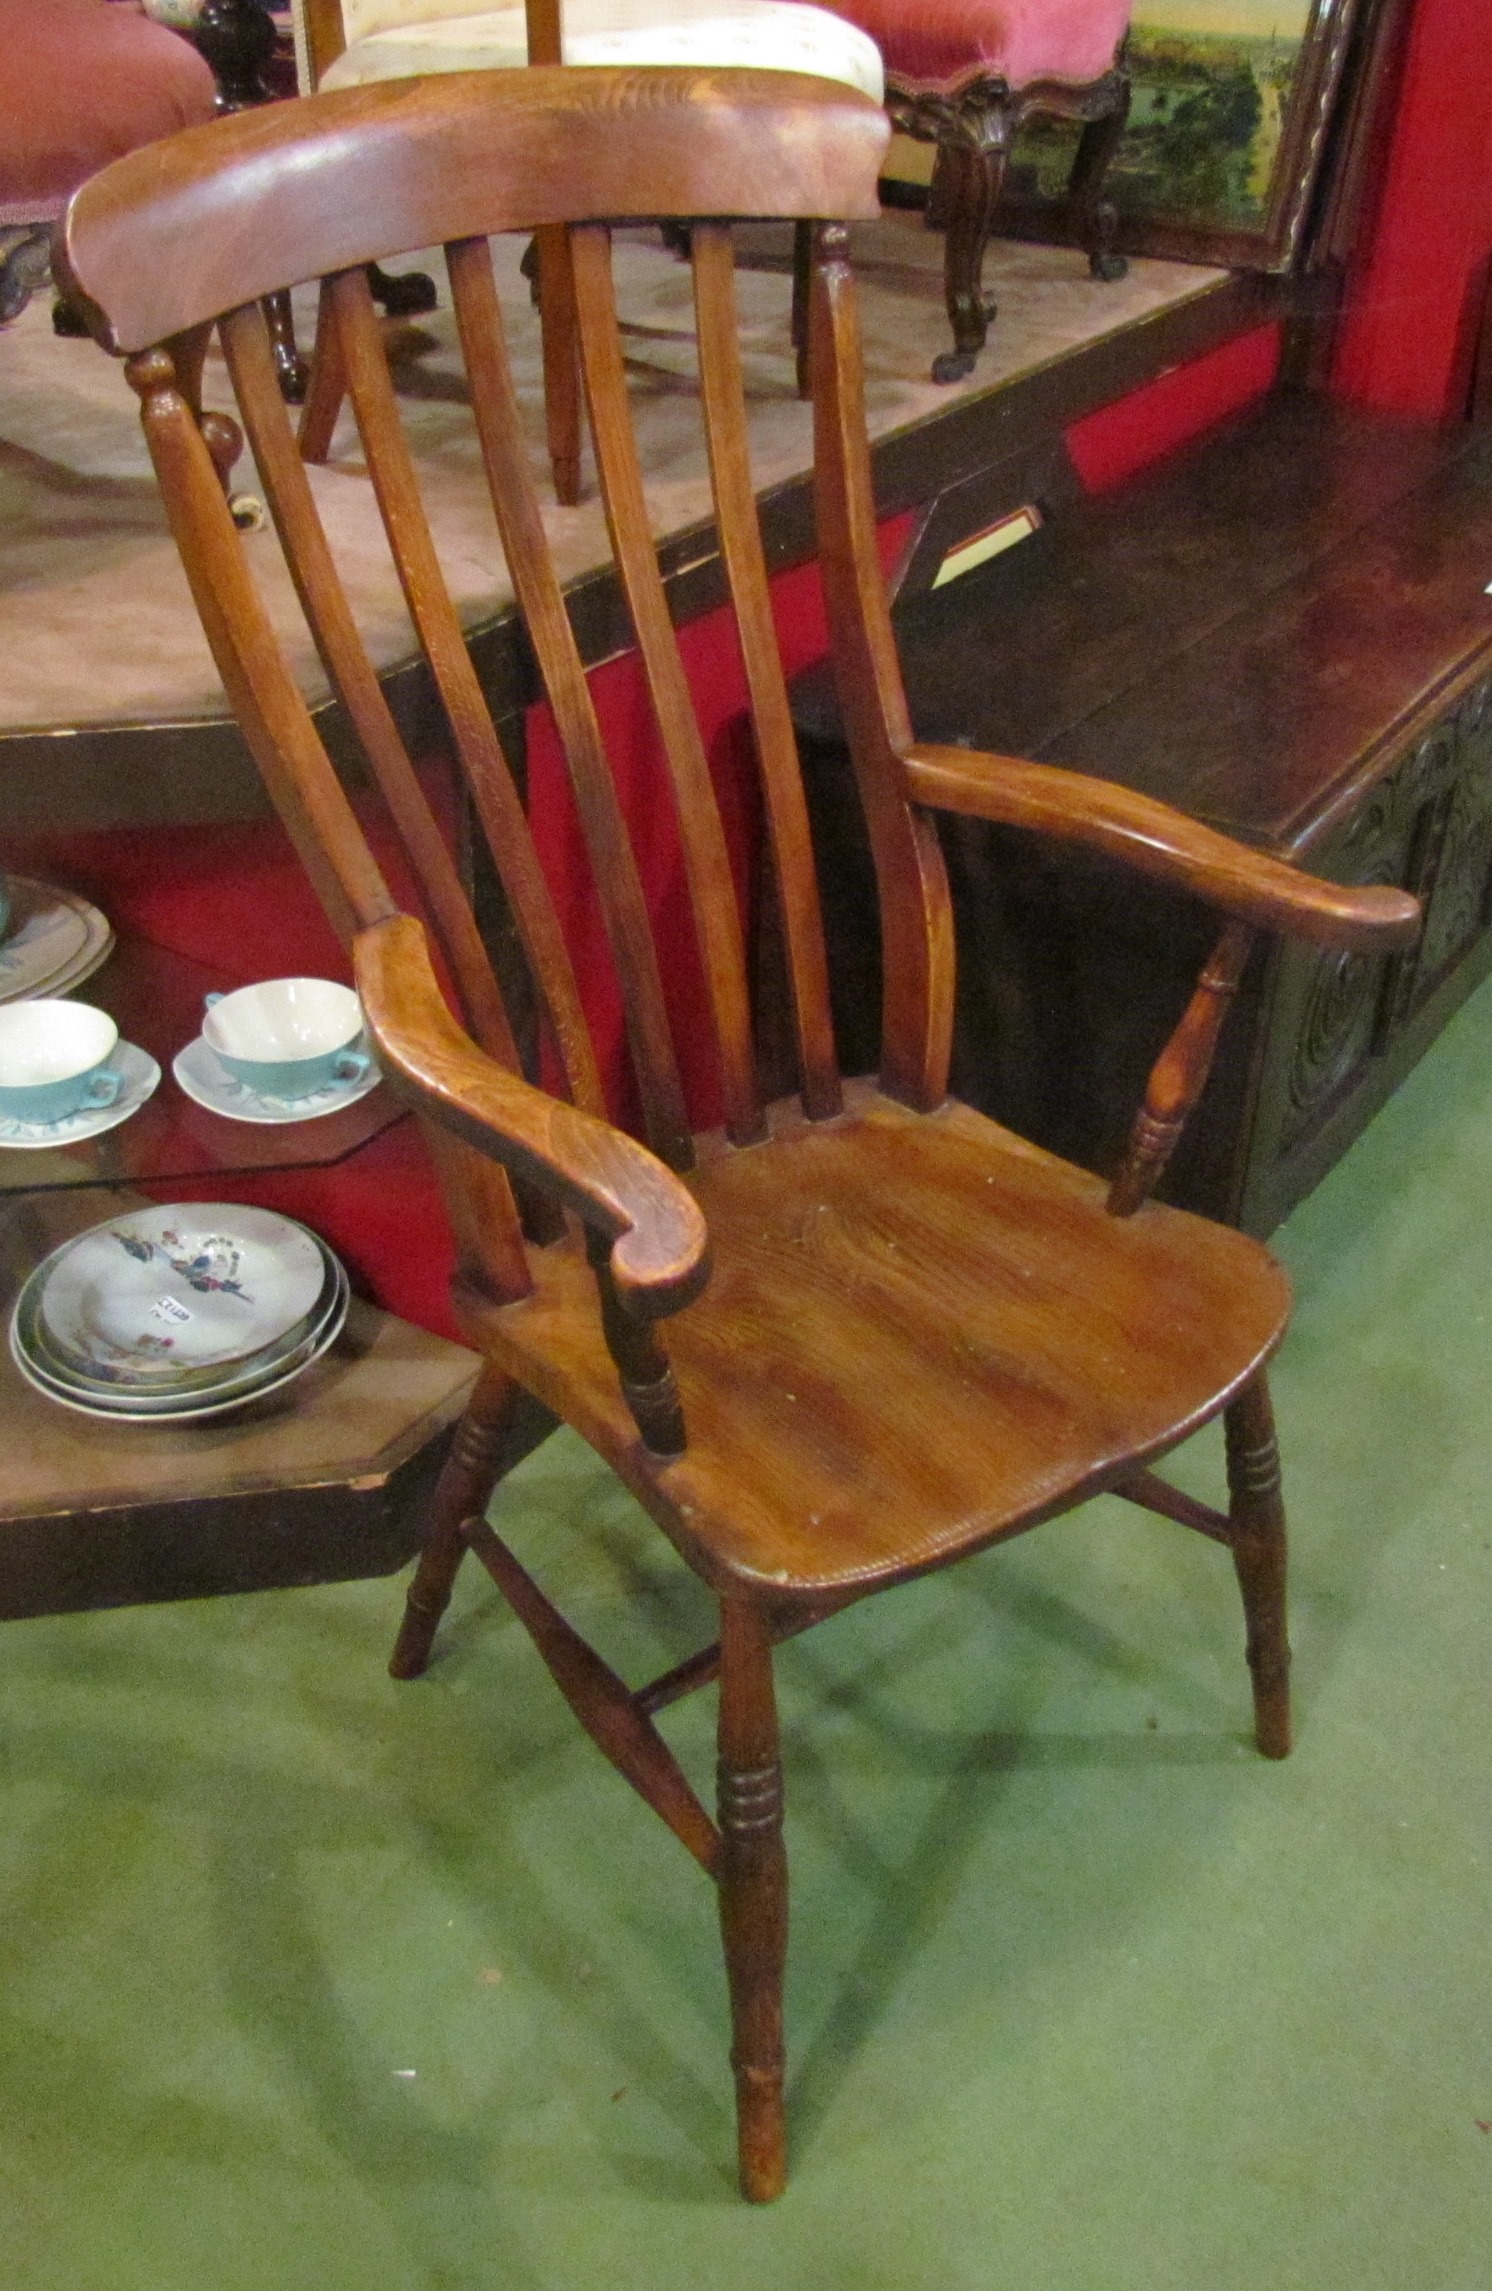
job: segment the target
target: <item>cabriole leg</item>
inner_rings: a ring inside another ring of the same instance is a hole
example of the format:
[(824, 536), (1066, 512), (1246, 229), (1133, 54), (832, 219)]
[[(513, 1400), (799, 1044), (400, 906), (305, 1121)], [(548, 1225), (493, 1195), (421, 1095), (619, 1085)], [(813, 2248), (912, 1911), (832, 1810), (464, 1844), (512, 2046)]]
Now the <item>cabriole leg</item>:
[(982, 278), (985, 253), (1005, 174), (1008, 141), (1002, 129), (990, 143), (977, 149), (963, 144), (946, 146), (940, 151), (939, 171), (947, 204), (945, 231), (945, 299), (955, 343), (954, 351), (941, 353), (933, 362), (932, 379), (940, 384), (959, 380), (972, 371), (985, 340), (995, 306), (984, 297)]
[(1225, 1433), (1234, 1561), (1245, 1607), (1247, 1660), (1252, 1674), (1257, 1746), (1266, 1757), (1283, 1758), (1291, 1748), (1289, 1677), (1290, 1657), (1286, 1616), (1286, 1528), (1278, 1451), (1266, 1376), (1262, 1370), (1225, 1412)]
[(489, 1367), (478, 1380), (433, 1494), (428, 1535), (407, 1595), (405, 1613), (389, 1665), (390, 1675), (404, 1681), (424, 1674), (434, 1635), (450, 1598), (455, 1578), (467, 1549), (465, 1530), (471, 1519), (483, 1517), (502, 1463), (503, 1449), (518, 1392), (508, 1377)]
[(1127, 124), (1131, 93), (1126, 80), (1119, 89), (1114, 109), (1083, 126), (1069, 183), (1069, 207), (1075, 236), (1088, 254), (1090, 273), (1104, 282), (1116, 282), (1127, 275), (1128, 261), (1114, 249), (1118, 220), (1114, 206), (1101, 197), (1102, 184)]
[(783, 1800), (770, 1638), (765, 1616), (744, 1602), (722, 1601), (719, 1731), (720, 1915), (731, 2002), (741, 2191), (749, 2201), (769, 2201), (781, 2193), (785, 2183), (783, 1991), (787, 1935), (787, 1871), (783, 1832)]

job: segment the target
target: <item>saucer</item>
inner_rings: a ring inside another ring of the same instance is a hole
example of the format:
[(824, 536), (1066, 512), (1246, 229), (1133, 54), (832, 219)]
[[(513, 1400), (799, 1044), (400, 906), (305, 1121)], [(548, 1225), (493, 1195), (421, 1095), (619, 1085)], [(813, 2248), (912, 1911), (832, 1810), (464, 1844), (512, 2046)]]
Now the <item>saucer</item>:
[[(173, 1075), (185, 1094), (201, 1107), (231, 1120), (263, 1124), (288, 1124), (316, 1119), (352, 1106), (377, 1087), (382, 1077), (376, 1065), (352, 1081), (339, 1081), (306, 1098), (290, 1101), (260, 1096), (230, 1076), (206, 1041), (200, 1035), (179, 1052), (173, 1062)], [(366, 1038), (360, 1035), (351, 1048), (368, 1049)]]
[(108, 1106), (90, 1106), (51, 1124), (28, 1123), (0, 1117), (0, 1148), (35, 1150), (67, 1146), (94, 1138), (124, 1122), (149, 1100), (159, 1083), (162, 1071), (153, 1057), (135, 1045), (120, 1040), (106, 1063), (106, 1069), (118, 1073), (121, 1083), (119, 1094)]
[(70, 991), (99, 969), (114, 945), (112, 928), (100, 910), (76, 894), (21, 875), (9, 875), (8, 886), (12, 904), (11, 925), (0, 945), (0, 1001), (61, 995)]

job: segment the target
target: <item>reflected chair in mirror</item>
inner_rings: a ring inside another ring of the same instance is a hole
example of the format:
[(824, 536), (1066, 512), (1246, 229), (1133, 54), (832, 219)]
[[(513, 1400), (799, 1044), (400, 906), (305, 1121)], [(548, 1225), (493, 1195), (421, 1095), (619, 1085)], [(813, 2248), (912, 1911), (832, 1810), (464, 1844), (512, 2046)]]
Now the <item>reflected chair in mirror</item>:
[(932, 380), (947, 384), (972, 372), (996, 310), (983, 289), (983, 260), (1003, 187), (1011, 143), (1023, 123), (1037, 117), (1082, 122), (1066, 196), (1071, 229), (1095, 277), (1109, 282), (1124, 277), (1127, 265), (1114, 249), (1116, 213), (1101, 197), (1104, 178), (1127, 121), (1131, 88), (1121, 58), (1133, 0), (825, 0), (836, 12), (871, 35), (883, 53), (888, 111), (899, 129), (938, 148), (933, 194), (935, 215), (945, 233), (945, 297), (955, 345), (933, 360)]
[[(328, 89), (447, 71), (565, 64), (570, 67), (771, 67), (828, 78), (880, 99), (885, 89), (879, 55), (871, 39), (829, 9), (792, 0), (529, 0), (485, 10), (464, 9), (458, 0), (294, 0), (308, 84)], [(535, 243), (542, 319), (546, 430), (556, 498), (568, 506), (580, 498), (582, 423), (573, 291), (563, 234), (549, 233)], [(308, 460), (325, 460), (344, 394), (333, 366), (323, 361), (301, 427), (302, 450)], [(802, 372), (808, 249), (803, 241), (795, 261), (794, 326)]]
[[(1289, 1748), (1284, 1519), (1265, 1371), (1288, 1318), (1285, 1275), (1258, 1243), (1146, 1198), (1193, 1100), (1255, 933), (1369, 953), (1409, 942), (1419, 911), (1407, 894), (1319, 882), (1145, 799), (1055, 767), (915, 743), (908, 725), (877, 552), (847, 221), (874, 217), (887, 129), (881, 108), (856, 92), (788, 74), (533, 69), (347, 90), (197, 134), (98, 176), (71, 204), (65, 259), (100, 340), (126, 357), (175, 537), (239, 724), (354, 961), (369, 1030), (388, 1078), (425, 1120), (459, 1242), (456, 1306), (485, 1365), (440, 1484), (391, 1667), (400, 1679), (421, 1673), (463, 1556), (474, 1553), (527, 1628), (578, 1721), (715, 1884), (728, 1974), (743, 2192), (765, 2200), (785, 2182), (782, 2012), (788, 1886), (773, 1647), (852, 1603), (979, 1552), (1110, 1490), (1221, 1545), (1241, 1586), (1258, 1747), (1273, 1758)], [(1124, 1163), (1107, 1183), (1037, 1149), (948, 1096), (954, 934), (936, 822), (942, 813), (1000, 822), (1182, 889), (1218, 911), (1216, 945), (1157, 1060)], [(879, 1072), (842, 1078), (835, 1054), (817, 884), (753, 489), (737, 327), (731, 217), (816, 223), (811, 314), (818, 533), (839, 683), (879, 879), (885, 983)], [(556, 719), (625, 1015), (641, 1140), (611, 1125), (571, 956), (441, 572), (366, 279), (368, 261), (443, 246), (481, 461), (530, 646)], [(692, 1134), (641, 875), (550, 555), (507, 365), (488, 234), (566, 231), (591, 432), (614, 550), (667, 760), (645, 810), (648, 836), (673, 812), (724, 1118)], [(613, 289), (609, 225), (662, 218), (690, 224), (702, 430), (754, 724), (765, 846), (797, 1064), (791, 1094), (765, 1104), (758, 1085), (747, 929), (646, 515)], [(318, 269), (387, 535), (520, 942), (550, 1090), (524, 1079), (509, 1011), (342, 589), (275, 379), (262, 295)], [(486, 1517), (524, 1394), (571, 1424), (611, 1466), (718, 1603), (718, 1637), (645, 1685), (630, 1686), (567, 1620)], [(215, 321), (268, 501), (329, 675), (407, 849), (424, 913), (400, 912), (307, 712), (174, 372)], [(665, 1704), (718, 1681), (718, 1801), (711, 1811), (654, 1722)], [(1159, 1476), (1159, 1459), (1216, 1416), (1226, 1423), (1227, 1506), (1212, 1507)]]

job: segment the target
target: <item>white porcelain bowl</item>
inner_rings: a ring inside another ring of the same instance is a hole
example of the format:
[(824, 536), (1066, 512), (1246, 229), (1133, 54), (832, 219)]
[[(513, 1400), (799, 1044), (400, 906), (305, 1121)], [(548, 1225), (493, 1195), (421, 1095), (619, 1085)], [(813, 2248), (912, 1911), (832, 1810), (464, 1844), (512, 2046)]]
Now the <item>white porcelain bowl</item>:
[(360, 1080), (371, 1064), (367, 1051), (357, 1046), (362, 1027), (362, 1011), (354, 990), (335, 982), (314, 978), (286, 978), (255, 983), (220, 997), (208, 997), (202, 1037), (226, 1070), (244, 1086), (262, 1096), (292, 1100), (313, 1095), (339, 1081)]
[(106, 1013), (94, 1007), (61, 999), (20, 1000), (0, 1007), (0, 1117), (43, 1124), (64, 1119), (88, 1105), (104, 1106), (117, 1095), (121, 1078), (106, 1067), (119, 1039), (116, 1024)]

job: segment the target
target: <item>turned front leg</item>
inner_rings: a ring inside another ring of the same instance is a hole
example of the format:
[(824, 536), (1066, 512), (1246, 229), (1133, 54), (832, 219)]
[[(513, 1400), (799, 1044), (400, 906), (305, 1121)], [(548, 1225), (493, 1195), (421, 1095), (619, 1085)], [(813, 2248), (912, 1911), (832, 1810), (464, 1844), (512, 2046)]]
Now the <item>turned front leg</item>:
[(449, 1602), (455, 1578), (467, 1549), (466, 1529), (470, 1520), (483, 1518), (498, 1476), (517, 1394), (511, 1379), (489, 1366), (477, 1382), (436, 1485), (425, 1543), (407, 1595), (405, 1612), (389, 1667), (391, 1676), (404, 1681), (424, 1674), (437, 1625)]
[(1266, 1377), (1261, 1370), (1225, 1413), (1225, 1433), (1233, 1556), (1245, 1608), (1247, 1660), (1252, 1674), (1257, 1746), (1265, 1757), (1283, 1758), (1291, 1748), (1290, 1663), (1286, 1609), (1286, 1527), (1278, 1450)]
[(785, 2186), (783, 1990), (787, 1937), (787, 1871), (783, 1832), (783, 1800), (770, 1636), (765, 1616), (743, 1601), (722, 1601), (719, 1733), (720, 1916), (731, 2002), (741, 2191), (751, 2201), (771, 2201)]

